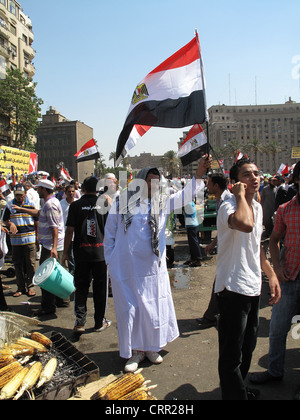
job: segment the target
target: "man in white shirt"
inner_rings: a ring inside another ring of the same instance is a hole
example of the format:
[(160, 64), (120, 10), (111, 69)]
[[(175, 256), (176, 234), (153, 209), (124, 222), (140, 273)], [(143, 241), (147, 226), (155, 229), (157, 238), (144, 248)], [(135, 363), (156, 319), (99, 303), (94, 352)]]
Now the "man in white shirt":
[(30, 201), (31, 201), (35, 204), (35, 208), (39, 210), (41, 207), (40, 202), (40, 198), (38, 192), (34, 189), (32, 184), (30, 181), (26, 181), (24, 184), (26, 190), (26, 194), (29, 200)]
[(221, 204), (218, 213), (218, 254), (215, 293), (217, 293), (220, 313), (218, 330), (219, 334), (219, 372), (223, 400), (242, 400), (253, 399), (258, 396), (254, 392), (247, 389), (244, 382), (250, 367), (253, 352), (256, 346), (259, 320), (259, 306), (262, 282), (261, 271), (262, 268), (270, 281), (271, 296), (270, 305), (276, 304), (280, 298), (280, 288), (278, 280), (261, 246), (262, 222), (262, 207), (254, 198), (260, 186), (260, 175), (257, 166), (251, 163), (249, 159), (240, 159), (230, 171), (230, 178), (236, 182), (232, 188), (233, 196)]

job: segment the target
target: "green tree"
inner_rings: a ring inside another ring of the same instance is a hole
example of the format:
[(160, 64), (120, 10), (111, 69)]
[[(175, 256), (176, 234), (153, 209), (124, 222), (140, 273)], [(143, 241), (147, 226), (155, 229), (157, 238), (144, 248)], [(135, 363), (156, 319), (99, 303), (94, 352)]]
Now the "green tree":
[(104, 176), (106, 168), (105, 160), (103, 155), (100, 151), (100, 157), (95, 163), (95, 173), (97, 177), (102, 178)]
[(229, 141), (228, 143), (223, 150), (223, 156), (226, 158), (230, 158), (235, 159), (237, 156), (239, 152), (243, 152), (243, 150), (244, 146), (237, 140), (234, 139), (234, 140)]
[(111, 152), (109, 156), (109, 161), (112, 160), (113, 160), (114, 164), (115, 167), (116, 159), (116, 152)]
[(258, 153), (262, 153), (265, 152), (265, 146), (263, 145), (261, 140), (257, 138), (254, 138), (253, 140), (246, 145), (246, 151), (249, 153), (253, 152), (255, 157), (254, 162), (257, 163), (258, 161)]
[(171, 150), (165, 153), (161, 160), (163, 168), (168, 172), (171, 177), (178, 176), (180, 172), (179, 167), (180, 169), (179, 160), (179, 159), (176, 152)]
[(35, 89), (37, 84), (33, 82), (31, 78), (25, 78), (18, 69), (8, 69), (7, 71), (6, 78), (0, 81), (0, 114), (4, 115), (9, 118), (9, 126), (8, 128), (11, 134), (10, 145), (11, 146), (28, 150), (33, 150), (34, 148), (31, 137), (34, 135), (39, 124), (38, 119), (41, 115), (41, 109), (40, 107), (43, 103), (42, 99), (38, 98), (35, 93)]

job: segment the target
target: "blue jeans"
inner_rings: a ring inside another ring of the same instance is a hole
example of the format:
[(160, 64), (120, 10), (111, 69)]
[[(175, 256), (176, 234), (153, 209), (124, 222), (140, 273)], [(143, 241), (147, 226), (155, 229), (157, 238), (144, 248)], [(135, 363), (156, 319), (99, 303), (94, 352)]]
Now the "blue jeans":
[(297, 280), (281, 284), (282, 296), (280, 301), (273, 307), (270, 328), (269, 343), (270, 341), (269, 362), (268, 372), (275, 377), (282, 377), (284, 374), (284, 370), (287, 336), (290, 330), (293, 317), (298, 314), (298, 311), (300, 307), (300, 274), (298, 274)]

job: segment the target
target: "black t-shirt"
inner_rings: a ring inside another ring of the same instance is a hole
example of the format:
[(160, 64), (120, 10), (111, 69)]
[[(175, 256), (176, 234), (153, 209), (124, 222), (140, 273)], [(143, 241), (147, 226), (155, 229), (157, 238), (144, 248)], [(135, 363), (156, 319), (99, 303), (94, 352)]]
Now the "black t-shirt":
[(100, 206), (97, 202), (98, 197), (91, 194), (86, 194), (76, 201), (72, 203), (69, 209), (68, 217), (66, 225), (74, 228), (74, 253), (75, 261), (91, 261), (95, 262), (104, 261), (104, 252), (103, 245), (105, 224), (107, 216), (100, 213)]

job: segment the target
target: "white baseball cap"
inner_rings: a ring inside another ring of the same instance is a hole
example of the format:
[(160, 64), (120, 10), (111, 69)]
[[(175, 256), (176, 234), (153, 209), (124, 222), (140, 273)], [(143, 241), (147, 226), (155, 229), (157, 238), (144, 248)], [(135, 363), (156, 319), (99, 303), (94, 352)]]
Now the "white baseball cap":
[(46, 179), (41, 179), (43, 180), (39, 180), (37, 187), (40, 187), (48, 189), (53, 191), (55, 189), (55, 185), (51, 181)]

